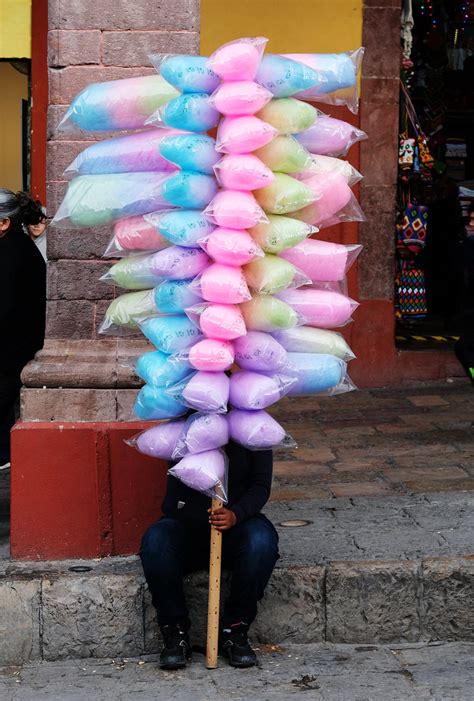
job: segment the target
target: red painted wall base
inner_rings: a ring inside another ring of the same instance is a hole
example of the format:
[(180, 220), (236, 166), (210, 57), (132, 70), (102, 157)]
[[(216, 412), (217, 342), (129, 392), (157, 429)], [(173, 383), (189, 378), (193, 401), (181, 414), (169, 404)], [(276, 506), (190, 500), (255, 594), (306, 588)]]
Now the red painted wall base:
[(12, 431), (11, 510), (11, 553), (13, 558), (41, 560), (76, 558), (90, 558), (137, 553), (144, 529), (159, 516), (166, 483), (166, 463), (142, 455), (124, 443), (124, 440), (147, 426), (138, 422), (122, 423), (35, 423), (19, 422)]

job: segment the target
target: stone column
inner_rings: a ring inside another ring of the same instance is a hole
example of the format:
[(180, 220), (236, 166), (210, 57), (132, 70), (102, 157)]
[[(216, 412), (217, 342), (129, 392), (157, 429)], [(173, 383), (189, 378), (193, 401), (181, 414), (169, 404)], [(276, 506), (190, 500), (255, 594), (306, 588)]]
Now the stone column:
[[(111, 263), (100, 258), (111, 235), (111, 227), (71, 230), (50, 226), (48, 233), (48, 275), (47, 338), (45, 349), (24, 373), (23, 407), (22, 416), (24, 420), (111, 420), (128, 418), (131, 396), (126, 389), (137, 385), (129, 368), (123, 367), (122, 356), (137, 355), (137, 344), (97, 337), (97, 331), (111, 298), (122, 292), (98, 280)], [(75, 156), (98, 137), (89, 135), (75, 136), (57, 132), (56, 127), (74, 96), (90, 83), (155, 73), (148, 58), (149, 53), (199, 53), (199, 0), (118, 0), (108, 3), (91, 0), (49, 0), (49, 94), (47, 160), (47, 204), (50, 217), (57, 209), (67, 186), (61, 174)], [(128, 401), (124, 411), (110, 395), (119, 387)]]
[(401, 15), (400, 0), (365, 0), (363, 20), (363, 44), (366, 50), (363, 64), (360, 123), (362, 129), (367, 132), (369, 139), (361, 144), (361, 171), (364, 177), (361, 183), (361, 204), (368, 220), (360, 226), (360, 241), (365, 248), (359, 267), (359, 287), (362, 300), (392, 300), (394, 284), (395, 236), (395, 208), (398, 160), (399, 104), (399, 83), (401, 52), (400, 45), (400, 33)]
[(403, 368), (397, 355), (395, 344), (395, 321), (393, 303), (395, 260), (395, 206), (398, 156), (400, 44), (401, 0), (365, 0), (363, 18), (363, 44), (366, 49), (362, 70), (360, 126), (368, 135), (368, 140), (361, 143), (360, 156), (360, 169), (364, 177), (360, 187), (360, 202), (367, 219), (359, 228), (359, 241), (365, 247), (359, 262), (359, 297), (361, 304), (356, 316), (356, 323), (359, 329), (353, 348), (360, 361), (356, 361), (351, 369), (361, 370), (362, 386), (378, 386), (400, 381)]

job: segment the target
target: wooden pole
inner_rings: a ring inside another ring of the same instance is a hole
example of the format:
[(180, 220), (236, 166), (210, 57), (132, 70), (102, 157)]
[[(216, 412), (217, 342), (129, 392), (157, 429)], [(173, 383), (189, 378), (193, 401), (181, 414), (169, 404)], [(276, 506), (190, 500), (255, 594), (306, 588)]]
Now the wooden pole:
[[(209, 590), (208, 607), (207, 640), (206, 665), (208, 669), (215, 669), (218, 665), (218, 648), (219, 626), (220, 596), (221, 572), (222, 533), (211, 527), (210, 542)], [(212, 509), (213, 511), (223, 506), (223, 502), (219, 499), (213, 497), (212, 502)]]

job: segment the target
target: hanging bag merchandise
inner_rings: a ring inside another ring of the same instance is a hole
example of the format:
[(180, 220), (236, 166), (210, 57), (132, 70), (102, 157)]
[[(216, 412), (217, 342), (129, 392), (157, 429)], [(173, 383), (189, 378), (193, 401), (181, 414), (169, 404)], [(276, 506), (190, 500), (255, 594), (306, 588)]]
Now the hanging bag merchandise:
[(404, 247), (410, 251), (413, 255), (417, 255), (426, 245), (428, 214), (428, 209), (426, 206), (415, 204), (408, 202), (405, 209), (402, 221), (397, 226), (397, 248)]
[(396, 281), (395, 279), (396, 314), (399, 319), (405, 320), (422, 320), (428, 312), (426, 296), (425, 275), (424, 270), (418, 261), (418, 256), (425, 246), (427, 237), (428, 207), (407, 201), (402, 218), (397, 225), (397, 250), (398, 256)]
[(399, 178), (402, 183), (409, 183), (415, 174), (421, 177), (422, 181), (430, 182), (435, 161), (430, 151), (428, 140), (421, 127), (414, 105), (404, 84), (400, 80), (401, 92), (401, 120), (403, 127), (399, 139), (399, 155), (398, 164)]
[(426, 317), (428, 311), (427, 307), (426, 296), (425, 277), (424, 270), (416, 266), (414, 262), (410, 260), (399, 261), (399, 270), (396, 279), (396, 316), (405, 321), (410, 320), (420, 320)]

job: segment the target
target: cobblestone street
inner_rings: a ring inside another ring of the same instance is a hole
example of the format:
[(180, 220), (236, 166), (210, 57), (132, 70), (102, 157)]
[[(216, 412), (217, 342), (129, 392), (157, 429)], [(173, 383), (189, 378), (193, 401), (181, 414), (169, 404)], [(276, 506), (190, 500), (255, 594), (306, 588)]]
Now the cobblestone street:
[(296, 499), (411, 494), (474, 489), (474, 390), (467, 381), (458, 380), (410, 387), (364, 390), (327, 398), (306, 397), (283, 400), (273, 412), (300, 446), (297, 450), (275, 453), (275, 483), (271, 499), (284, 501)]

